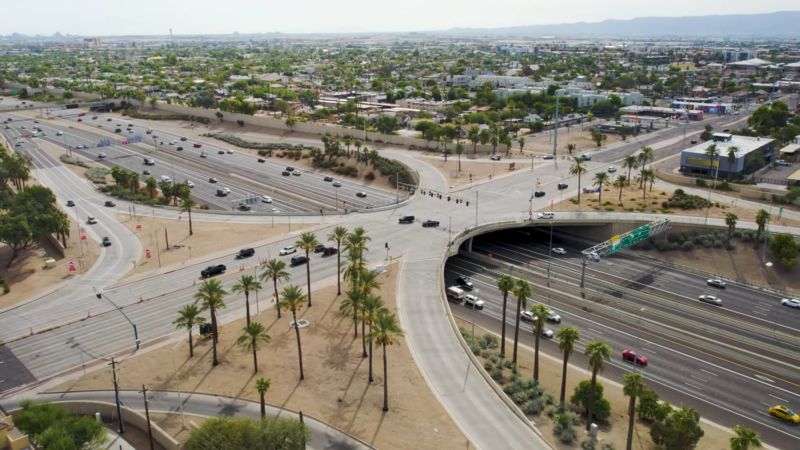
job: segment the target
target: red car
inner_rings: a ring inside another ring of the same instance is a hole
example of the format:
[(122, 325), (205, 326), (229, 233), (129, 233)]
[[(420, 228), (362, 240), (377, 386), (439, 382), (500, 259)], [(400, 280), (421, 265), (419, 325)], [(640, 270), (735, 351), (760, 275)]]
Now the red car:
[(85, 113), (79, 113), (78, 117), (79, 116), (80, 117), (85, 116)]
[(198, 143), (196, 143), (192, 146), (195, 148), (199, 148), (202, 147), (202, 144)]
[(643, 366), (647, 366), (647, 358), (633, 350), (623, 350), (622, 357), (623, 361), (630, 362)]
[(144, 171), (143, 169), (143, 174), (145, 175), (149, 175), (152, 173), (149, 170), (145, 169)]

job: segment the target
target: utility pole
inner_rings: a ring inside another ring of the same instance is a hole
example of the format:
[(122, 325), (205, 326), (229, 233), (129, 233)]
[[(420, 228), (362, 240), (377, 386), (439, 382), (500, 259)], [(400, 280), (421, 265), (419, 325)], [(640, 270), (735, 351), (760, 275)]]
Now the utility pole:
[(557, 170), (557, 155), (556, 157), (557, 149), (557, 145), (558, 125), (559, 103), (559, 99), (556, 91), (556, 106), (554, 128), (554, 146), (553, 153), (555, 165)]
[(142, 393), (143, 395), (146, 414), (146, 418), (148, 427), (150, 450), (154, 450), (154, 442), (152, 432), (151, 422), (149, 414), (149, 408), (147, 398), (147, 391), (144, 384), (142, 386)]
[(116, 376), (116, 367), (113, 355), (110, 364), (112, 367), (112, 375), (116, 401), (118, 418), (119, 422), (119, 434), (124, 434), (124, 427), (121, 406), (121, 402), (119, 396), (119, 388)]

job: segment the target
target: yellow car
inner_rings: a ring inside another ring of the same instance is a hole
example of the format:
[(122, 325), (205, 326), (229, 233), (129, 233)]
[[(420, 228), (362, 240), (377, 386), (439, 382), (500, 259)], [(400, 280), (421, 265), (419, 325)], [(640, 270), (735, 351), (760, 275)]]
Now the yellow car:
[(778, 419), (787, 421), (788, 422), (794, 424), (800, 423), (800, 416), (788, 408), (780, 405), (777, 405), (769, 409), (769, 415)]

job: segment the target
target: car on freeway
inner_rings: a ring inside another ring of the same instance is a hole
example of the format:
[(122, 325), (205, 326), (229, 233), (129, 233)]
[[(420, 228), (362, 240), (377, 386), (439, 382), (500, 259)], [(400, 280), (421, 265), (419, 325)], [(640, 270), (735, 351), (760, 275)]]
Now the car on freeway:
[(180, 137), (180, 140), (182, 141), (186, 141), (189, 140), (185, 137)]
[(122, 123), (117, 123), (116, 126), (122, 126)]
[(151, 175), (151, 172), (149, 170), (145, 169), (144, 171), (143, 169), (143, 174), (146, 175)]
[(237, 208), (241, 211), (251, 211), (251, 206), (247, 204), (240, 204)]
[(201, 152), (200, 157), (202, 158), (206, 158), (208, 157), (208, 153), (206, 151), (202, 151), (204, 152)]
[(326, 247), (324, 244), (317, 244), (314, 249), (314, 253), (320, 253), (324, 251)]
[(460, 288), (465, 290), (472, 291), (474, 287), (473, 283), (469, 278), (464, 276), (461, 276), (456, 279), (456, 283)]
[(333, 181), (333, 177), (329, 176), (325, 176), (324, 179), (324, 181), (329, 182)]
[(714, 287), (721, 288), (725, 288), (726, 284), (725, 282), (719, 279), (710, 279), (708, 280), (707, 281), (707, 285)]
[(791, 166), (791, 163), (790, 163), (786, 161), (777, 161), (776, 164), (780, 166)]
[(177, 142), (173, 140), (169, 142), (168, 145), (175, 145)]
[(542, 157), (544, 158), (542, 159), (549, 160), (554, 159), (554, 156), (552, 155), (546, 155)]
[(332, 186), (335, 187), (340, 187), (342, 186), (340, 182), (336, 181), (332, 183)]
[(698, 142), (697, 140), (693, 139), (689, 142), (692, 144), (697, 144)]
[(227, 194), (228, 194), (232, 191), (229, 188), (225, 187), (223, 187), (222, 190)]
[(616, 167), (612, 166), (608, 167), (607, 171), (610, 173), (616, 172), (617, 171)]
[(545, 326), (545, 327), (542, 328), (541, 332), (541, 336), (546, 338), (551, 339), (553, 338), (554, 334), (552, 330)]
[(179, 146), (175, 149), (178, 151), (182, 151), (184, 148), (181, 146)]
[[(110, 118), (105, 119), (108, 121), (106, 122), (110, 122), (113, 120)], [(149, 132), (148, 133), (149, 135)]]
[(195, 148), (201, 148), (202, 146), (202, 144), (198, 143), (194, 143), (193, 146)]
[[(146, 134), (152, 134), (153, 132), (153, 130), (152, 129), (148, 129), (146, 132)], [(108, 119), (109, 121), (112, 119)]]
[(111, 241), (109, 237), (103, 237), (102, 241), (102, 245), (105, 247), (109, 246), (111, 245)]
[(282, 171), (282, 175), (285, 176), (290, 176), (291, 174), (291, 172), (287, 171)]
[(309, 258), (304, 255), (297, 255), (299, 256), (292, 257), (290, 261), (290, 265), (294, 266), (297, 265), (308, 263), (309, 259)]
[(484, 309), (484, 301), (474, 295), (470, 294), (465, 295), (465, 300), (464, 305), (471, 308), (478, 309)]
[[(558, 314), (551, 310), (546, 320), (547, 321), (555, 323), (561, 323), (561, 318)], [(528, 322), (533, 322), (536, 316), (535, 316), (529, 311), (523, 311), (520, 315), (521, 319)]]
[(264, 163), (265, 161), (266, 160), (262, 158), (258, 158), (258, 162), (260, 163)]
[(268, 196), (262, 196), (261, 201), (264, 203), (268, 203), (268, 204), (273, 202), (272, 198)]
[(233, 154), (234, 153), (233, 150), (229, 149), (228, 149), (225, 151), (229, 154)]
[(221, 265), (213, 265), (209, 266), (201, 271), (201, 278), (207, 278), (211, 276), (224, 273), (227, 269), (225, 265), (219, 264)]
[(59, 131), (55, 134), (58, 136), (62, 136), (63, 134), (63, 132)]
[(724, 129), (723, 130), (724, 133), (729, 133), (730, 131), (730, 129), (726, 128)]
[(69, 199), (66, 205), (69, 207), (74, 207), (75, 205), (74, 201), (70, 200)]
[(739, 111), (736, 111), (732, 114), (737, 115), (741, 114), (740, 113)]
[(558, 183), (557, 188), (560, 190), (566, 189), (568, 188), (568, 184), (566, 183)]
[(404, 215), (399, 218), (398, 221), (399, 224), (405, 224), (414, 223), (415, 219), (415, 216), (411, 215)]
[(280, 213), (280, 210), (276, 208), (273, 207), (268, 210), (271, 213)]
[(210, 177), (208, 181), (210, 182), (208, 183), (217, 183), (217, 179), (213, 177)]
[(499, 155), (495, 155), (490, 158), (493, 161), (499, 161), (501, 160), (501, 156)]
[(192, 181), (188, 180), (187, 181), (186, 179), (185, 184), (192, 188), (196, 187), (195, 186), (195, 185)]
[(295, 170), (292, 166), (287, 166), (285, 169), (286, 171), (291, 172)]
[(297, 249), (295, 246), (287, 246), (280, 250), (279, 254), (282, 256), (283, 255), (294, 253), (298, 250)]
[(105, 201), (104, 206), (109, 207), (115, 207), (116, 205), (113, 201), (107, 200), (109, 201)]
[(552, 251), (554, 253), (564, 255), (567, 253), (565, 249), (558, 247), (557, 248), (553, 248)]
[(366, 198), (367, 196), (368, 195), (364, 192), (360, 192), (356, 193), (356, 196), (362, 198)]
[(20, 129), (27, 129), (25, 125), (22, 125)]
[(427, 220), (422, 222), (422, 227), (438, 227), (440, 223), (439, 221), (431, 220)]
[(536, 190), (538, 191), (535, 191), (534, 196), (538, 198), (538, 197), (542, 197), (546, 195), (545, 191), (540, 190)]
[(708, 295), (704, 294), (699, 296), (699, 300), (708, 303), (720, 306), (722, 305), (722, 300), (717, 297), (713, 295)]
[(648, 362), (646, 357), (637, 352), (633, 350), (624, 350), (622, 353), (622, 357), (623, 361), (632, 363), (643, 366), (646, 366)]
[(323, 255), (324, 256), (328, 256), (337, 254), (339, 252), (337, 248), (335, 247), (328, 247), (324, 250)]
[(218, 154), (225, 154), (225, 151), (224, 150), (220, 150), (219, 149)]
[(775, 405), (769, 409), (769, 415), (775, 418), (794, 424), (800, 423), (800, 416), (799, 416), (787, 407), (779, 405)]
[(217, 196), (221, 196), (223, 197), (228, 195), (228, 193), (223, 189), (218, 189), (216, 190), (216, 194)]
[(296, 170), (292, 172), (291, 172), (293, 176), (301, 176), (301, 172)]
[(97, 222), (96, 218), (92, 216), (88, 216), (87, 221), (88, 224), (96, 224)]
[(781, 302), (782, 305), (795, 308), (800, 308), (800, 300), (796, 299), (782, 299)]

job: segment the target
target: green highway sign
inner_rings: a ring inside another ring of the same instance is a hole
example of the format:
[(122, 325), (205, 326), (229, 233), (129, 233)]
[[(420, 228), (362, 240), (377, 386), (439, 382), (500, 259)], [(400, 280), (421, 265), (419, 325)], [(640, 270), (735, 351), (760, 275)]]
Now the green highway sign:
[(629, 233), (622, 236), (616, 236), (611, 239), (612, 244), (609, 249), (609, 254), (613, 254), (620, 250), (647, 239), (650, 235), (650, 224), (648, 224), (633, 230)]

